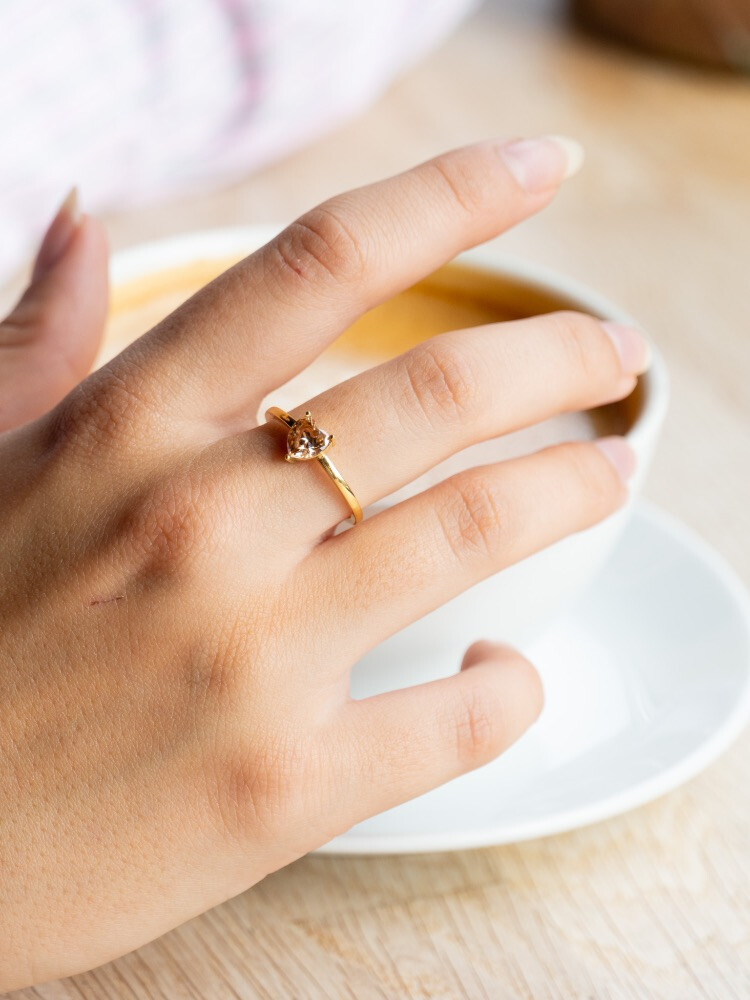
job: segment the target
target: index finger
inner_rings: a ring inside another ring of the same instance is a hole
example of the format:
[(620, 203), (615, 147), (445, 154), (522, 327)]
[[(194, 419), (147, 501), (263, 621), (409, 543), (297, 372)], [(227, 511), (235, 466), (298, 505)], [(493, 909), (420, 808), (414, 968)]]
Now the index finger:
[(447, 153), (396, 176), (330, 199), (296, 220), (268, 244), (220, 276), (129, 349), (124, 380), (138, 372), (138, 395), (156, 400), (162, 420), (184, 422), (190, 435), (216, 437), (218, 429), (247, 427), (263, 397), (309, 364), (334, 338), (364, 312), (419, 280), (465, 249), (491, 238), (548, 204), (562, 180), (578, 169), (583, 158), (579, 145), (567, 139), (548, 137), (534, 140), (484, 142)]

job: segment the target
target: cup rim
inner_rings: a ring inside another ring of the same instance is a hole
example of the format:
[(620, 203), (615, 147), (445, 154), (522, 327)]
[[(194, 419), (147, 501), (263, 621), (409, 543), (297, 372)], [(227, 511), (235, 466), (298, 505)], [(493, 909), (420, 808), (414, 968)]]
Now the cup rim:
[[(169, 267), (177, 267), (201, 259), (209, 259), (249, 253), (263, 245), (280, 232), (283, 226), (269, 223), (201, 229), (134, 245), (115, 252), (110, 261), (110, 281), (114, 287)], [(556, 294), (572, 302), (573, 307), (605, 319), (635, 325), (642, 330), (642, 326), (627, 311), (585, 284), (558, 271), (518, 256), (505, 254), (493, 246), (483, 245), (460, 254), (455, 261), (519, 281), (534, 291)], [(640, 379), (643, 387), (643, 401), (625, 436), (635, 451), (642, 451), (653, 439), (665, 416), (669, 399), (669, 377), (664, 359), (648, 333), (644, 331), (652, 350), (651, 367)]]
[(635, 326), (645, 335), (651, 350), (651, 361), (649, 369), (639, 377), (643, 392), (643, 402), (624, 436), (635, 450), (639, 451), (652, 441), (662, 424), (669, 404), (670, 386), (668, 370), (663, 357), (650, 335), (631, 313), (589, 286), (561, 272), (518, 256), (505, 254), (489, 246), (481, 246), (467, 251), (456, 259), (519, 281), (534, 291), (555, 293), (571, 301), (573, 307), (603, 319)]

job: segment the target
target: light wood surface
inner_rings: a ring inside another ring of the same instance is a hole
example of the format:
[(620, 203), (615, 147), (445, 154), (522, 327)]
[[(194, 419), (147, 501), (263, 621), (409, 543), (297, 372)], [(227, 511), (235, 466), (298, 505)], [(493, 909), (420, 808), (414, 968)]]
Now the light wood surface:
[[(447, 44), (397, 84), (375, 107), (335, 134), (226, 191), (109, 220), (113, 246), (212, 225), (285, 220), (327, 194), (393, 172), (448, 146), (493, 134), (567, 132), (587, 145), (588, 165), (547, 212), (503, 239), (503, 246), (581, 278), (627, 306), (652, 331), (667, 359), (674, 382), (672, 410), (647, 494), (697, 529), (750, 581), (750, 298), (750, 87), (747, 80), (666, 65), (571, 34), (549, 3), (521, 1), (484, 6)], [(716, 765), (682, 789), (628, 815), (564, 836), (511, 847), (443, 855), (381, 859), (307, 858), (141, 950), (90, 974), (14, 994), (15, 1000), (237, 998), (426, 997), (527, 998), (739, 999), (750, 996), (750, 816), (746, 771), (750, 740), (747, 734)]]

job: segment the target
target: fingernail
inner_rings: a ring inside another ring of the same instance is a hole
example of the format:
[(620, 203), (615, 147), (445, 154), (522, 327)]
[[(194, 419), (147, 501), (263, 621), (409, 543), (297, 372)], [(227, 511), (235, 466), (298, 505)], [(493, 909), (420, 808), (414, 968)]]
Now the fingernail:
[(73, 187), (66, 197), (52, 221), (46, 232), (37, 255), (32, 276), (33, 282), (51, 270), (64, 254), (72, 239), (80, 221), (80, 213), (77, 188)]
[(500, 146), (500, 154), (507, 167), (519, 184), (529, 193), (540, 193), (556, 187), (564, 180), (576, 174), (582, 167), (585, 155), (583, 147), (576, 141), (564, 136), (552, 135), (530, 140), (519, 140)]
[(613, 322), (603, 322), (602, 327), (613, 343), (620, 359), (624, 374), (636, 375), (641, 374), (649, 368), (651, 359), (651, 349), (649, 343), (638, 329), (624, 324)]
[(624, 438), (615, 436), (598, 439), (595, 443), (617, 472), (619, 477), (623, 483), (627, 483), (634, 473), (637, 462), (635, 453)]

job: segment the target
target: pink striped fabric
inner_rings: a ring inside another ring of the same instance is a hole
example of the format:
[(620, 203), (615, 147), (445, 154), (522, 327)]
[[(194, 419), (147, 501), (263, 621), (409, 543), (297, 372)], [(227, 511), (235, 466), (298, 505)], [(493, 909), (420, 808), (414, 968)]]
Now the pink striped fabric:
[(120, 209), (211, 185), (236, 177), (306, 141), (363, 108), (395, 74), (442, 38), (475, 0), (0, 0), (0, 280), (23, 261), (69, 187), (79, 184), (87, 210)]

